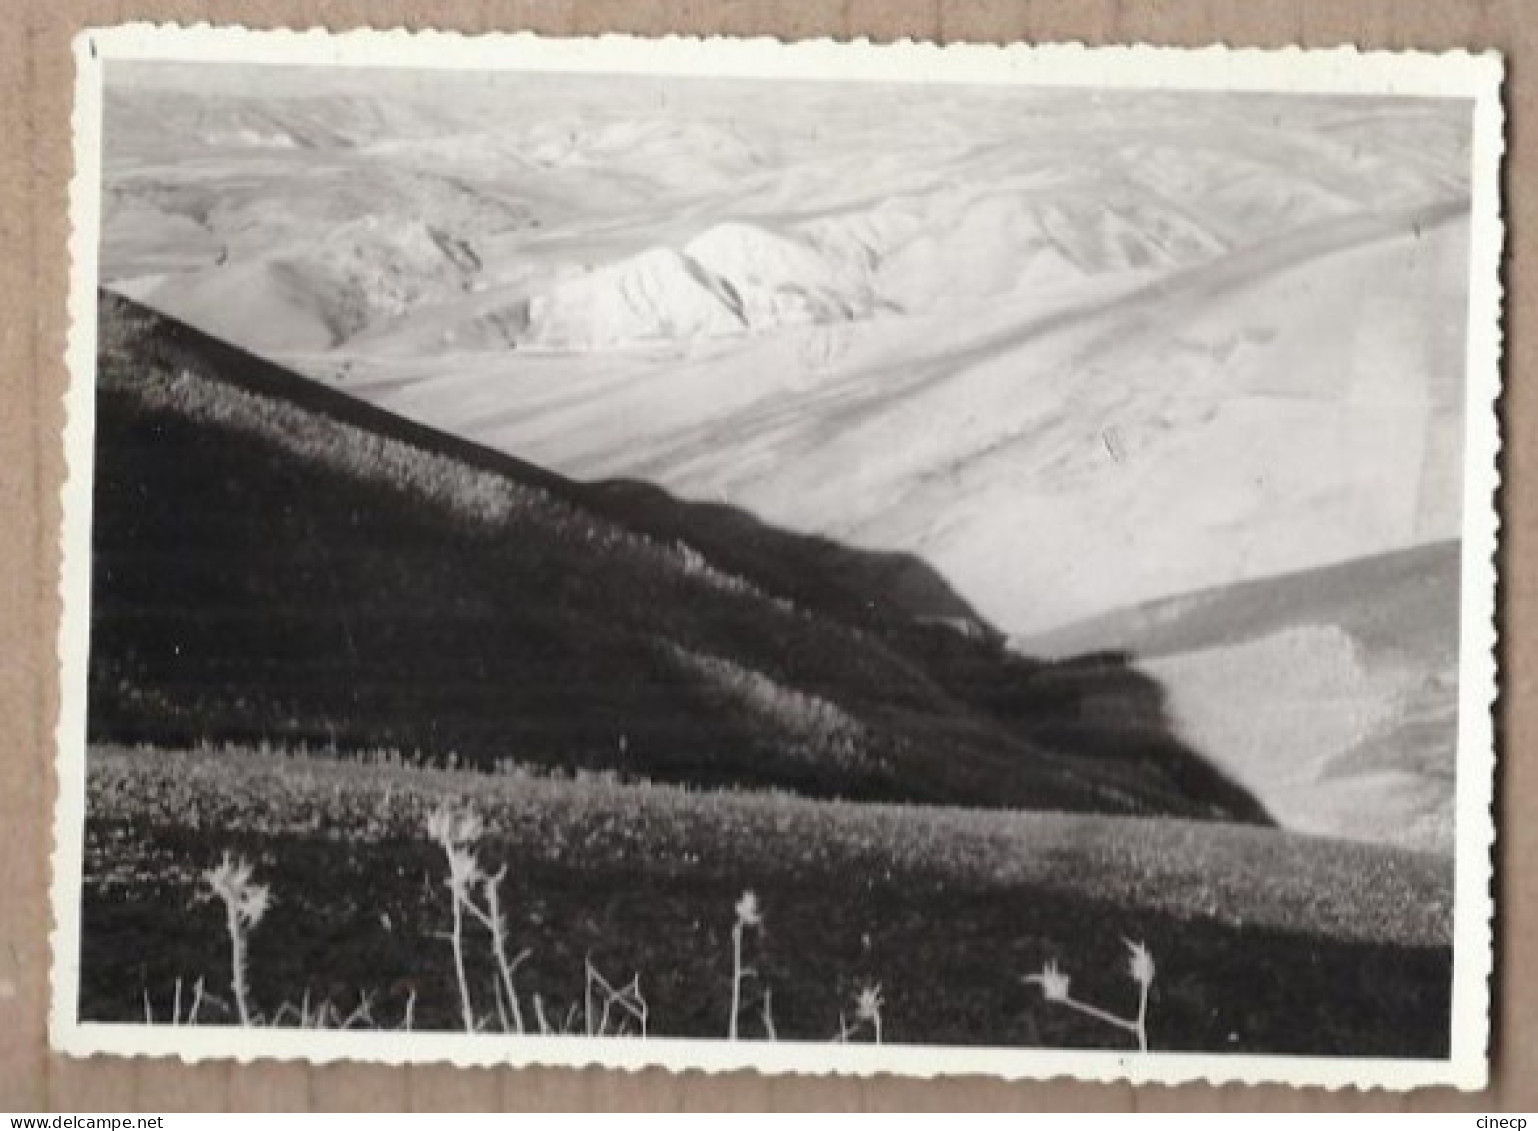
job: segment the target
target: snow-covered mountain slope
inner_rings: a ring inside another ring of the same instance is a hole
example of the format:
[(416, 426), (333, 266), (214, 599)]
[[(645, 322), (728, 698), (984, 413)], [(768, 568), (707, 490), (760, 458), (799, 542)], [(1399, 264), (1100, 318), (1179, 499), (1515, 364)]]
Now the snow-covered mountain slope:
[(579, 477), (649, 479), (689, 499), (729, 501), (781, 526), (923, 557), (1002, 630), (1030, 634), (1134, 602), (1448, 538), (1457, 534), (1469, 145), (1467, 106), (1408, 100), (741, 83), (627, 78), (287, 74), (281, 98), (250, 67), (180, 79), (121, 68), (110, 78), (103, 281), (153, 306), (398, 412)]
[(1462, 293), (1444, 266), (1460, 257), (1467, 230), (1456, 210), (1435, 208), (1395, 217), (1339, 220), (1315, 242), (1290, 239), (1149, 280), (1119, 279), (1067, 290), (1030, 307), (990, 305), (832, 324), (805, 323), (745, 339), (711, 285), (692, 277), (700, 318), (721, 330), (691, 346), (572, 351), (495, 349), (495, 322), (514, 328), (530, 315), (484, 307), (461, 349), (452, 344), (463, 328), (443, 329), (450, 353), (427, 360), (408, 351), (423, 339), (382, 339), (377, 355), (310, 358), (312, 373), (354, 367), (343, 383), (369, 400), (586, 478), (621, 476), (654, 480), (688, 497), (729, 500), (777, 523), (876, 549), (913, 550), (939, 569), (990, 619), (1010, 632), (1044, 629), (1126, 602), (1271, 574), (1457, 535)]
[(1017, 640), (1013, 646), (1035, 657), (1065, 657), (1106, 650), (1128, 653), (1164, 690), (1169, 721), (1188, 743), (1255, 795), (1284, 827), (1452, 854), (1458, 698), (1459, 543), (1442, 542), (1292, 574), (1190, 593), (1104, 614), (1053, 632)]

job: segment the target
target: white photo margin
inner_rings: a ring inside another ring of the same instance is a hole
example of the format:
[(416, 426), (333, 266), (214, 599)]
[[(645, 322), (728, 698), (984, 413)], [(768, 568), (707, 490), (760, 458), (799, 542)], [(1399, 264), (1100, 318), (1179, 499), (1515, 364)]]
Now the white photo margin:
[[(82, 30), (75, 39), (74, 176), (70, 189), (71, 253), (61, 576), (60, 715), (56, 732), (57, 799), (52, 881), (51, 1045), (66, 1054), (328, 1061), (351, 1060), (390, 1064), (525, 1065), (819, 1074), (988, 1075), (1012, 1079), (1070, 1078), (1087, 1081), (1253, 1083), (1404, 1090), (1437, 1084), (1477, 1090), (1487, 1084), (1493, 900), (1492, 891), (1497, 517), (1502, 223), (1499, 178), (1503, 148), (1502, 61), (1494, 54), (1173, 48), (898, 43), (625, 37), (553, 39), (527, 33), (475, 36), (425, 31), (254, 31), (236, 27), (135, 25)], [(227, 61), (288, 66), (678, 75), (833, 81), (1349, 94), (1468, 99), (1474, 112), (1464, 457), (1451, 1054), (1444, 1061), (920, 1046), (880, 1046), (411, 1033), (382, 1033), (85, 1023), (77, 1020), (84, 819), (98, 248), (105, 65), (107, 61)]]

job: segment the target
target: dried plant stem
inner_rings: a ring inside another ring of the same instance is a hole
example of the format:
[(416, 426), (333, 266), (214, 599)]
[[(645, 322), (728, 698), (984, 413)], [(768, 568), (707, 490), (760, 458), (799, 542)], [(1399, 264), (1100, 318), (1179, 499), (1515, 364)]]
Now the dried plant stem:
[(1140, 1026), (1135, 1022), (1124, 1018), (1069, 996), (1064, 996), (1055, 1000), (1060, 1004), (1112, 1026), (1134, 1034), (1141, 1037)]
[[(588, 1029), (592, 1036), (618, 1036), (627, 1034), (630, 1023), (635, 1024), (641, 1037), (647, 1037), (649, 1009), (639, 987), (639, 974), (634, 975), (629, 983), (619, 988), (615, 987), (588, 958), (585, 965), (585, 997), (591, 1017), (594, 987), (602, 994), (602, 1004), (596, 1029), (589, 1022)], [(616, 1005), (623, 1013), (616, 1026), (611, 1032), (610, 1025)]]
[(363, 1023), (372, 1028), (378, 1027), (373, 1016), (372, 1009), (374, 997), (373, 992), (360, 992), (358, 1005), (346, 1018), (340, 1020), (340, 1027), (344, 1029), (352, 1028), (354, 1024)]
[(504, 1004), (504, 996), (500, 984), (494, 975), (491, 981), (497, 1015), (503, 1032), (510, 1032), (510, 1024), (506, 1008)]
[(584, 1029), (585, 1035), (594, 1036), (593, 1019), (593, 993), (592, 964), (589, 956), (585, 961), (585, 977), (583, 1007)]
[(635, 1005), (635, 1015), (638, 1021), (640, 1035), (644, 1040), (648, 1035), (649, 1013), (649, 1007), (641, 993), (639, 983), (639, 971), (634, 976), (630, 987)]
[(530, 953), (528, 949), (522, 950), (510, 963), (506, 957), (505, 944), (505, 936), (499, 933), (495, 943), (496, 956), (505, 994), (510, 1008), (515, 1032), (522, 1035), (525, 1031), (525, 1024), (519, 999), (513, 981), (513, 975), (520, 964), (527, 959)]
[(232, 971), (231, 986), (240, 1023), (243, 1027), (249, 1027), (251, 1022), (247, 998), (246, 953), (244, 930), (234, 903), (226, 900), (227, 926), (230, 939)]
[(200, 976), (194, 984), (193, 993), (193, 999), (188, 1011), (187, 1024), (197, 1026), (199, 1012), (204, 996), (204, 979)]
[(742, 960), (743, 923), (740, 919), (734, 925), (732, 931), (733, 953), (733, 972), (731, 988), (731, 1009), (728, 1030), (728, 1040), (734, 1041), (738, 1040), (739, 1016), (741, 1005)]
[(481, 914), (470, 898), (471, 887), (481, 875), (473, 852), (470, 847), (479, 836), (482, 828), (479, 818), (471, 811), (456, 813), (445, 803), (429, 816), (427, 824), (429, 835), (444, 851), (449, 869), (447, 884), (451, 892), (452, 928), (449, 938), (452, 947), (456, 978), (460, 994), (462, 1024), (466, 1032), (473, 1033), (478, 1029), (465, 965), (464, 946), (464, 912), (467, 906), (475, 913)]
[(1142, 942), (1124, 939), (1128, 952), (1127, 974), (1138, 985), (1139, 997), (1136, 1016), (1126, 1018), (1073, 997), (1070, 992), (1070, 979), (1059, 968), (1055, 961), (1048, 961), (1039, 972), (1025, 977), (1025, 981), (1039, 985), (1047, 1001), (1057, 1003), (1107, 1025), (1134, 1035), (1140, 1052), (1148, 1052), (1147, 1022), (1151, 988), (1156, 976), (1156, 964), (1150, 951)]
[(262, 919), (270, 903), (270, 892), (267, 887), (253, 882), (251, 864), (226, 852), (218, 866), (205, 872), (204, 877), (215, 895), (224, 905), (231, 950), (231, 986), (240, 1025), (247, 1027), (253, 1023), (248, 1001), (246, 936)]
[[(511, 1014), (512, 1031), (522, 1035), (526, 1030), (519, 997), (515, 988), (514, 975), (517, 969), (529, 956), (532, 951), (525, 949), (510, 961), (507, 956), (507, 933), (506, 922), (501, 912), (499, 900), (499, 886), (506, 873), (505, 867), (494, 876), (485, 877), (483, 884), (486, 901), (485, 910), (467, 902), (469, 908), (489, 931), (492, 937), (492, 949), (501, 982), (500, 991)], [(504, 1018), (504, 1028), (508, 1027)]]
[(451, 939), (456, 975), (460, 993), (463, 1026), (467, 1032), (473, 1033), (476, 1029), (475, 1019), (465, 966), (463, 943), (463, 899), (456, 886), (452, 891), (452, 932)]

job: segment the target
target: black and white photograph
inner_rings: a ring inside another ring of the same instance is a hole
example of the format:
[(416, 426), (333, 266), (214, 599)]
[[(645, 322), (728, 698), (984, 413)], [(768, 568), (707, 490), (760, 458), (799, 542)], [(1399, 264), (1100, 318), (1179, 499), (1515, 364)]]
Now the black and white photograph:
[(66, 1050), (512, 1063), (1480, 1086), (1486, 1069), (1493, 740), (1500, 63), (1490, 57), (443, 37), (136, 28), (86, 33), (79, 90), (55, 901), (54, 1040)]

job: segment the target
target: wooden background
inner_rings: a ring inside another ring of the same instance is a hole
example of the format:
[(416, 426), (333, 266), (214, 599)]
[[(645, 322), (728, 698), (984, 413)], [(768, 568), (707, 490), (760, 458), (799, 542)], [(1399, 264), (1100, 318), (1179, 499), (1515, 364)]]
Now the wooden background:
[[(1538, 523), (1534, 488), (1538, 403), (1531, 377), (1538, 348), (1534, 231), (1538, 223), (1538, 6), (1525, 0), (594, 0), (211, 0), (107, 2), (0, 0), (0, 1110), (367, 1109), (1016, 1109), (1538, 1109), (1538, 870), (1538, 822), (1520, 819), (1538, 810), (1538, 752), (1533, 747), (1538, 669)], [(931, 1082), (583, 1071), (401, 1068), (70, 1059), (48, 1052), (46, 1036), (53, 729), (58, 705), (54, 653), (62, 414), (72, 76), (69, 41), (76, 29), (132, 20), (239, 23), (250, 26), (437, 27), (471, 32), (528, 29), (554, 35), (609, 31), (845, 38), (1170, 44), (1499, 50), (1507, 60), (1505, 439), (1501, 610), (1503, 617), (1497, 975), (1492, 1089), (1476, 1096), (1440, 1091), (1403, 1095), (1285, 1089), (1008, 1084), (983, 1078)]]

